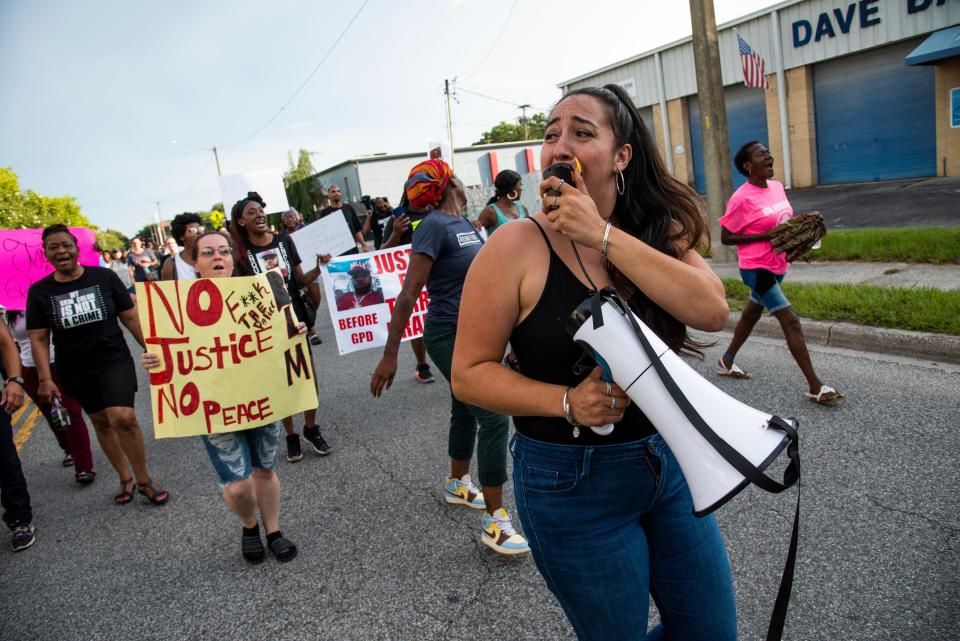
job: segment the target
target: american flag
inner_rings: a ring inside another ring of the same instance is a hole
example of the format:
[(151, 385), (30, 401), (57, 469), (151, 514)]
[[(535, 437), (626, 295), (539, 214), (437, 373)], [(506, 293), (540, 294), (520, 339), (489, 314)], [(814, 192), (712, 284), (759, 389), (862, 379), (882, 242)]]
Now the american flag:
[(737, 36), (744, 80), (745, 85), (749, 87), (761, 87), (765, 89), (771, 89), (765, 75), (765, 65), (764, 61), (760, 55), (753, 51), (750, 46), (738, 33)]

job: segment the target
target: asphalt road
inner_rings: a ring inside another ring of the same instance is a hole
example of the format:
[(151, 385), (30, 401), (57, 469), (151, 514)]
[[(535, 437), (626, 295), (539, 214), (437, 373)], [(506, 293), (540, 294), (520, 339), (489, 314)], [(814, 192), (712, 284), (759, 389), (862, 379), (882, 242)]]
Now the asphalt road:
[(823, 185), (811, 188), (794, 189), (789, 192), (789, 198), (795, 212), (818, 210), (823, 214), (829, 229), (921, 227), (954, 227), (960, 225), (960, 179), (953, 177), (942, 177), (832, 185)]
[[(14, 555), (5, 544), (0, 551), (0, 640), (319, 640), (573, 639), (572, 631), (528, 558), (500, 558), (479, 543), (479, 515), (470, 509), (446, 507), (439, 492), (446, 467), (447, 387), (444, 381), (425, 386), (414, 382), (411, 350), (401, 350), (403, 374), (384, 399), (373, 400), (366, 389), (377, 355), (371, 351), (338, 358), (328, 323), (319, 329), (325, 344), (313, 350), (322, 368), (321, 423), (336, 453), (324, 459), (308, 454), (300, 464), (281, 463), (284, 533), (300, 546), (300, 557), (288, 564), (246, 565), (239, 556), (239, 527), (222, 502), (214, 474), (200, 444), (194, 439), (153, 440), (143, 376), (138, 401), (152, 475), (174, 494), (169, 504), (156, 509), (140, 499), (122, 508), (111, 503), (117, 488), (112, 470), (96, 447), (97, 482), (86, 488), (73, 483), (45, 426), (38, 426), (21, 453), (34, 505), (38, 541), (33, 548)], [(751, 382), (710, 379), (749, 404), (801, 420), (803, 470), (800, 552), (785, 638), (801, 640), (957, 640), (960, 563), (960, 474), (957, 467), (960, 369), (814, 347), (814, 362), (824, 379), (849, 395), (842, 408), (819, 408), (803, 397), (803, 381), (781, 340), (755, 338), (748, 342), (737, 362), (755, 375)], [(785, 556), (796, 492), (772, 496), (751, 487), (718, 512), (734, 570), (741, 640), (763, 638)], [(721, 349), (713, 346), (698, 369), (709, 373)]]

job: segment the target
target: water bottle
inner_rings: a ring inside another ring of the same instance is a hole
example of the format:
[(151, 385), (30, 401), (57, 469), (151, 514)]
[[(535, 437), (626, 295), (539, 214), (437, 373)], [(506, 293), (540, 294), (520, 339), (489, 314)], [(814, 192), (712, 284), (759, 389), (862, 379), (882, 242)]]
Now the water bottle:
[(51, 420), (54, 428), (58, 431), (66, 429), (71, 426), (71, 421), (69, 413), (57, 396), (53, 396), (51, 407)]

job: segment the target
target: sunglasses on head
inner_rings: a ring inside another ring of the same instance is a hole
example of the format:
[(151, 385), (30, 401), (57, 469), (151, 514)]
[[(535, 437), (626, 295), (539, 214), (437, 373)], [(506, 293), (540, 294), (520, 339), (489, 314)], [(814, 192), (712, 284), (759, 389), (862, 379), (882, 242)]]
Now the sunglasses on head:
[(232, 255), (232, 251), (230, 247), (226, 246), (221, 246), (216, 248), (212, 247), (204, 247), (199, 250), (199, 255), (208, 258), (213, 256), (218, 253), (219, 255), (224, 256)]

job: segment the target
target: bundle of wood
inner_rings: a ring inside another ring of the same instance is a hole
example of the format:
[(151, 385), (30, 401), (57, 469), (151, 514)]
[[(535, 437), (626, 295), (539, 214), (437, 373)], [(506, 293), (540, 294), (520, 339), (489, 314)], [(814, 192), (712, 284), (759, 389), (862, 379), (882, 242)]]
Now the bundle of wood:
[(825, 221), (819, 211), (814, 211), (797, 215), (776, 227), (772, 231), (771, 243), (776, 253), (785, 253), (787, 261), (792, 262), (813, 247), (826, 233)]

